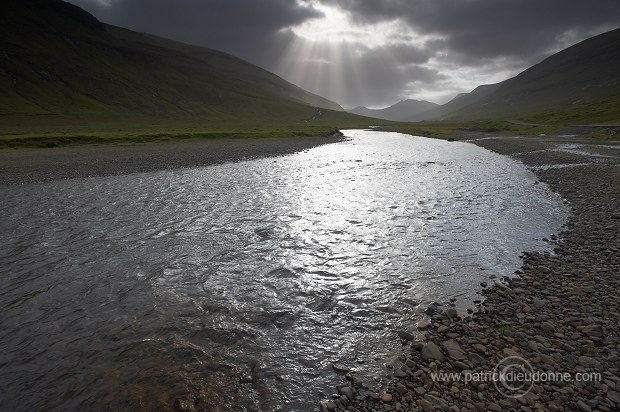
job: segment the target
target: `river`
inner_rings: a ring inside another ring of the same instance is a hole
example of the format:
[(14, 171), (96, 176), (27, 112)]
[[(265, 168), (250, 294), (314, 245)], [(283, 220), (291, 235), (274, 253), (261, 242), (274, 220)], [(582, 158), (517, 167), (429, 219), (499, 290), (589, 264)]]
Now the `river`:
[(429, 303), (456, 298), (460, 311), (472, 306), (482, 282), (512, 274), (520, 265), (521, 250), (551, 251), (545, 238), (559, 231), (569, 212), (564, 202), (520, 163), (468, 143), (450, 142), (377, 131), (347, 130), (348, 141), (318, 147), (293, 155), (197, 168), (0, 187), (0, 373), (0, 403), (10, 410), (114, 410), (140, 407), (156, 409), (179, 398), (209, 410), (312, 410), (345, 378), (332, 367), (337, 363), (373, 384), (388, 375), (384, 364), (397, 356), (401, 347), (396, 330), (412, 331)]

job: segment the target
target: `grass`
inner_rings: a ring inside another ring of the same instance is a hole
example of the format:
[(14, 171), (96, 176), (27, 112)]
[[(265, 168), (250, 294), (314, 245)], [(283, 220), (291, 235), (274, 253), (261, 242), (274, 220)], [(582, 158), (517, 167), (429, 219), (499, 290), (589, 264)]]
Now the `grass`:
[(504, 333), (505, 334), (511, 332), (511, 326), (507, 324), (501, 324), (499, 327), (500, 332)]
[(230, 55), (213, 50), (184, 44), (103, 24), (73, 5), (56, 0), (43, 2), (36, 0), (6, 0), (0, 3), (0, 26), (3, 34), (0, 41), (0, 149), (68, 146), (84, 144), (119, 144), (225, 138), (272, 138), (314, 136), (324, 136), (339, 128), (367, 126), (371, 124), (387, 125), (392, 123), (344, 113), (337, 104), (305, 91), (262, 69)]
[(551, 111), (530, 114), (523, 116), (523, 120), (527, 122), (566, 125), (593, 124), (601, 124), (620, 125), (620, 94), (619, 94), (599, 100), (588, 102), (582, 102), (564, 106), (555, 110)]
[[(276, 138), (302, 136), (323, 136), (341, 128), (358, 128), (374, 125), (410, 134), (447, 139), (479, 133), (534, 136), (551, 134), (575, 123), (620, 123), (620, 94), (600, 99), (608, 94), (596, 93), (597, 103), (574, 103), (554, 111), (524, 114), (518, 118), (527, 122), (549, 124), (553, 126), (531, 126), (511, 124), (503, 120), (451, 122), (400, 123), (368, 118), (337, 111), (338, 105), (304, 91), (268, 72), (232, 56), (213, 50), (187, 45), (102, 24), (74, 6), (60, 1), (6, 0), (0, 3), (0, 25), (3, 29), (0, 59), (0, 149), (67, 146), (85, 144), (119, 144), (225, 138)], [(576, 76), (570, 71), (552, 78), (564, 96), (566, 83), (576, 90), (582, 86), (569, 83)], [(606, 130), (591, 131), (592, 138), (606, 139)], [(591, 71), (586, 83), (599, 75)], [(530, 109), (532, 102), (531, 98), (524, 106)], [(319, 110), (316, 106), (334, 108)]]
[[(39, 148), (83, 145), (153, 143), (160, 143), (210, 139), (233, 138), (250, 138), (263, 139), (326, 136), (342, 128), (360, 128), (378, 124), (388, 126), (394, 123), (372, 119), (341, 112), (303, 106), (294, 117), (290, 111), (287, 116), (275, 116), (271, 118), (247, 118), (229, 119), (221, 118), (215, 121), (199, 117), (160, 118), (125, 116), (59, 116), (55, 115), (19, 116), (0, 116), (0, 150), (28, 148)], [(313, 119), (320, 111), (323, 115)]]
[(33, 148), (48, 148), (66, 146), (85, 145), (152, 143), (173, 142), (195, 140), (231, 138), (242, 138), (271, 139), (296, 137), (327, 136), (338, 129), (317, 127), (304, 130), (286, 129), (240, 130), (192, 130), (166, 131), (156, 130), (140, 132), (103, 132), (91, 134), (69, 134), (31, 135), (24, 135), (16, 137), (0, 137), (0, 149)]
[(561, 125), (543, 126), (530, 126), (513, 124), (503, 120), (487, 120), (489, 121), (455, 122), (457, 123), (443, 122), (425, 122), (419, 123), (401, 124), (389, 127), (388, 129), (409, 134), (443, 139), (447, 139), (463, 137), (476, 133), (491, 133), (495, 135), (505, 135), (536, 136), (552, 134), (566, 127)]
[[(175, 117), (161, 118), (111, 115), (76, 116), (62, 115), (38, 115), (0, 116), (0, 150), (27, 148), (37, 148), (71, 146), (87, 144), (117, 144), (160, 143), (223, 138), (254, 138), (258, 139), (325, 136), (344, 128), (364, 128), (371, 125), (378, 126), (385, 130), (442, 139), (458, 139), (481, 133), (510, 136), (538, 136), (556, 133), (567, 127), (566, 123), (547, 126), (533, 126), (513, 124), (503, 120), (452, 123), (442, 122), (401, 123), (352, 115), (347, 113), (303, 106), (283, 115), (270, 117), (228, 118), (222, 117), (216, 121), (199, 117)], [(617, 138), (604, 128), (594, 128), (584, 136), (597, 140)], [(540, 121), (548, 118), (533, 116), (523, 121)], [(322, 114), (318, 119), (312, 119), (320, 110)]]

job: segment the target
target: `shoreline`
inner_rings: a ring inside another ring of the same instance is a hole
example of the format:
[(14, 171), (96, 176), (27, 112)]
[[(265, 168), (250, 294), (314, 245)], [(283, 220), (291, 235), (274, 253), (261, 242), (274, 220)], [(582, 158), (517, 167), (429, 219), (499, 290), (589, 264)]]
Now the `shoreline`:
[(0, 151), (0, 185), (16, 185), (88, 177), (121, 175), (175, 169), (190, 168), (292, 154), (325, 144), (335, 143), (343, 141), (343, 137), (335, 133), (327, 136), (278, 138), (224, 138), (198, 141), (117, 145), (90, 145), (47, 148), (20, 149), (9, 151)]
[[(572, 209), (564, 232), (551, 239), (555, 254), (523, 252), (523, 265), (514, 278), (500, 284), (489, 278), (489, 288), (482, 284), (485, 301), (471, 314), (460, 318), (449, 304), (429, 308), (430, 321), (419, 324), (420, 336), (401, 336), (403, 349), (399, 364), (393, 365), (389, 384), (382, 388), (369, 388), (349, 375), (348, 383), (338, 386), (336, 394), (319, 406), (322, 411), (506, 411), (620, 411), (620, 299), (617, 294), (620, 284), (620, 163), (618, 149), (604, 148), (591, 140), (576, 138), (499, 138), (469, 140), (474, 144), (520, 161), (534, 172), (539, 179), (569, 202)], [(507, 366), (512, 370), (525, 370), (549, 376), (559, 375), (572, 381), (537, 382), (495, 383), (488, 375)], [(544, 150), (568, 140), (591, 145), (600, 157), (587, 156), (578, 152)], [(495, 368), (508, 356), (526, 360), (512, 359)], [(592, 380), (576, 382), (578, 377)], [(568, 167), (544, 167), (572, 165)]]
[[(472, 315), (462, 320), (448, 304), (430, 313), (431, 325), (422, 329), (423, 337), (400, 334), (404, 345), (401, 361), (391, 372), (392, 381), (386, 389), (376, 390), (366, 387), (353, 376), (348, 376), (349, 382), (338, 387), (332, 399), (321, 404), (321, 410), (383, 411), (450, 410), (458, 411), (515, 410), (590, 410), (611, 411), (620, 409), (620, 317), (620, 300), (617, 296), (620, 270), (620, 162), (618, 150), (602, 147), (610, 143), (577, 138), (488, 137), (468, 141), (474, 144), (513, 158), (532, 168), (539, 179), (569, 201), (573, 211), (561, 236), (551, 238), (556, 254), (524, 253), (519, 277), (483, 290), (486, 300)], [(332, 136), (282, 139), (221, 139), (209, 141), (108, 146), (85, 146), (0, 152), (0, 185), (13, 185), (73, 178), (127, 174), (170, 169), (197, 167), (294, 153), (324, 144), (340, 142), (343, 138)], [(601, 373), (600, 382), (535, 386), (526, 396), (515, 398), (503, 396), (491, 382), (437, 382), (430, 378), (433, 372), (464, 373), (492, 370), (499, 361), (509, 355), (526, 359), (535, 370), (568, 373), (588, 372)], [(584, 142), (602, 157), (587, 157), (577, 152), (552, 152), (544, 150), (557, 143)], [(555, 169), (541, 166), (575, 164), (575, 166)]]

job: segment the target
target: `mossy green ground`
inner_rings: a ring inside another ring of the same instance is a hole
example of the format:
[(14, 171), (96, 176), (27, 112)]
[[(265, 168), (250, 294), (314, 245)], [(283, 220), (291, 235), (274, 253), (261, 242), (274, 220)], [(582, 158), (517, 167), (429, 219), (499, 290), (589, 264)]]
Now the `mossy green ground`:
[[(308, 107), (301, 109), (300, 116), (306, 116), (302, 121), (293, 117), (273, 119), (252, 119), (212, 122), (197, 118), (156, 119), (147, 117), (65, 116), (50, 115), (38, 116), (0, 116), (0, 149), (55, 147), (88, 144), (112, 144), (159, 143), (222, 138), (289, 138), (328, 135), (343, 128), (364, 128), (370, 126), (381, 126), (386, 130), (443, 139), (466, 137), (476, 133), (487, 133), (495, 135), (509, 135), (532, 136), (551, 135), (579, 123), (586, 124), (584, 120), (572, 124), (565, 120), (571, 118), (570, 113), (553, 113), (549, 115), (534, 115), (519, 120), (549, 124), (544, 126), (534, 126), (514, 124), (504, 120), (453, 123), (441, 122), (402, 123), (351, 115), (347, 113), (320, 109), (321, 115), (313, 119), (319, 113), (319, 109)], [(615, 138), (606, 128), (593, 128), (584, 135), (599, 141)], [(594, 116), (589, 124), (620, 124), (620, 122), (598, 122)], [(558, 123), (549, 122), (555, 119), (563, 119)]]
[(55, 115), (33, 116), (0, 116), (0, 149), (70, 146), (85, 144), (119, 144), (157, 142), (170, 142), (192, 140), (222, 138), (289, 138), (328, 135), (342, 128), (361, 128), (373, 125), (387, 126), (397, 124), (392, 122), (353, 115), (342, 112), (300, 106), (298, 114), (285, 117), (279, 116), (270, 119), (256, 118), (220, 121), (211, 121), (199, 118), (166, 118), (103, 116), (59, 116)]

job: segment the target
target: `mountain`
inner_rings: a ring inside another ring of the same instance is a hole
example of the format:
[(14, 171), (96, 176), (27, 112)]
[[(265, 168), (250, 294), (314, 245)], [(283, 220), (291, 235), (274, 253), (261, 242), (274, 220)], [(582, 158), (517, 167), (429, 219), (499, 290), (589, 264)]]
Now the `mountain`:
[(459, 110), (480, 100), (490, 94), (498, 88), (500, 87), (501, 83), (494, 84), (484, 85), (479, 86), (470, 92), (468, 93), (461, 93), (451, 100), (444, 104), (410, 117), (409, 121), (437, 120), (446, 115)]
[(474, 103), (452, 113), (445, 117), (452, 120), (465, 120), (520, 117), (534, 120), (568, 122), (599, 122), (620, 120), (620, 28), (578, 43), (551, 56), (514, 77), (505, 81), (491, 93)]
[(416, 115), (434, 108), (438, 105), (431, 102), (407, 99), (399, 102), (389, 107), (381, 109), (370, 109), (360, 106), (348, 111), (351, 113), (374, 118), (397, 121), (409, 121)]
[(205, 119), (271, 118), (306, 115), (310, 106), (342, 111), (339, 105), (302, 89), (269, 72), (233, 56), (213, 50), (184, 44), (104, 24), (79, 7), (57, 0), (3, 0), (0, 4), (0, 115), (34, 115), (57, 114), (85, 115), (90, 114), (169, 117), (198, 116)]

